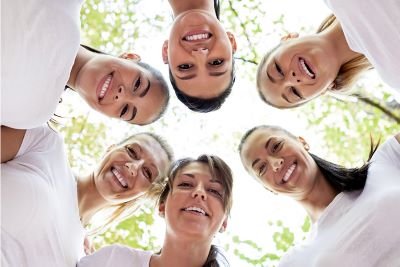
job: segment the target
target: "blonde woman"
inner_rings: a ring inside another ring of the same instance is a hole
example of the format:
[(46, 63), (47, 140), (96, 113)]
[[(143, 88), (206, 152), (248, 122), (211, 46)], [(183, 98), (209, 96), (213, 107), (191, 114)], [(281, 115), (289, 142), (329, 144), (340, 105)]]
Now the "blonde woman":
[[(280, 108), (290, 108), (299, 106), (327, 92), (344, 92), (350, 89), (360, 76), (369, 69), (376, 68), (385, 82), (395, 88), (400, 88), (400, 79), (397, 73), (399, 68), (400, 52), (395, 48), (396, 40), (400, 40), (398, 30), (400, 22), (397, 18), (400, 13), (399, 5), (395, 3), (389, 4), (390, 0), (369, 5), (374, 1), (368, 1), (369, 4), (362, 2), (357, 5), (357, 11), (350, 11), (344, 8), (343, 12), (349, 12), (347, 20), (344, 24), (332, 15), (325, 20), (315, 34), (299, 37), (298, 33), (291, 33), (284, 37), (280, 44), (267, 53), (260, 62), (257, 74), (257, 86), (261, 99), (270, 105)], [(362, 12), (366, 10), (373, 13), (376, 7), (377, 15), (366, 16), (361, 21), (359, 11)], [(356, 25), (351, 24), (352, 18), (360, 20), (357, 25), (359, 28), (355, 29)], [(352, 5), (355, 10), (354, 2), (360, 1), (350, 1), (342, 6)], [(376, 22), (382, 22), (374, 27), (370, 25)], [(359, 9), (361, 5), (366, 8)], [(381, 38), (383, 33), (386, 38)]]
[(14, 159), (1, 164), (1, 203), (2, 215), (1, 222), (2, 248), (2, 266), (75, 266), (80, 257), (84, 254), (84, 243), (85, 231), (84, 227), (91, 223), (92, 217), (99, 212), (107, 210), (111, 216), (102, 223), (102, 228), (131, 214), (141, 200), (145, 200), (154, 190), (154, 186), (164, 179), (172, 157), (168, 146), (156, 135), (149, 133), (142, 133), (136, 134), (109, 148), (98, 166), (90, 174), (75, 176), (69, 166), (60, 135), (48, 127), (44, 126), (25, 131), (22, 145)]
[(164, 243), (160, 252), (156, 253), (115, 245), (104, 248), (93, 254), (82, 259), (78, 265), (80, 267), (102, 266), (107, 267), (116, 266), (159, 267), (163, 266), (186, 267), (194, 267), (201, 266), (208, 267), (229, 266), (228, 262), (220, 250), (216, 246), (212, 245), (212, 241), (217, 232), (223, 232), (227, 226), (227, 222), (232, 203), (232, 186), (233, 182), (231, 170), (225, 162), (217, 156), (203, 155), (196, 159), (186, 158), (175, 162), (169, 172), (168, 182), (163, 189), (160, 197), (158, 207), (160, 215), (165, 218), (166, 228)]

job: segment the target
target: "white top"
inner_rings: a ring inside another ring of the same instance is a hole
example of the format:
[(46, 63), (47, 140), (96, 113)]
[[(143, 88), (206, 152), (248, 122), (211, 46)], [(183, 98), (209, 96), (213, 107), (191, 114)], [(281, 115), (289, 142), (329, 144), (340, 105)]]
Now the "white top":
[(1, 13), (1, 124), (14, 128), (27, 129), (40, 126), (52, 117), (69, 77), (80, 43), (80, 11), (82, 0), (7, 0), (2, 2)]
[(81, 259), (77, 266), (78, 267), (117, 267), (149, 267), (151, 257), (153, 253), (149, 251), (145, 251), (119, 245), (113, 245), (104, 247), (98, 251), (91, 255), (85, 257)]
[(75, 267), (76, 263), (84, 254), (83, 244), (85, 233), (80, 221), (77, 197), (77, 185), (73, 174), (68, 164), (61, 136), (46, 126), (27, 130), (21, 147), (17, 155), (13, 160), (1, 165), (1, 266), (36, 267)]
[(352, 50), (365, 55), (386, 83), (400, 92), (400, 77), (399, 73), (400, 67), (400, 51), (399, 47), (400, 41), (400, 2), (397, 0), (324, 0), (327, 5), (337, 17), (341, 24), (347, 41)]
[(284, 267), (288, 266), (293, 267), (299, 266), (318, 267), (359, 267), (380, 266), (385, 267), (400, 266), (400, 205), (400, 143), (392, 136), (388, 141), (381, 145), (374, 155), (368, 171), (368, 175), (365, 187), (362, 191), (357, 191), (349, 193), (340, 193), (325, 210), (317, 222), (313, 225), (308, 239), (305, 243), (293, 248), (290, 252), (283, 257), (279, 266)]

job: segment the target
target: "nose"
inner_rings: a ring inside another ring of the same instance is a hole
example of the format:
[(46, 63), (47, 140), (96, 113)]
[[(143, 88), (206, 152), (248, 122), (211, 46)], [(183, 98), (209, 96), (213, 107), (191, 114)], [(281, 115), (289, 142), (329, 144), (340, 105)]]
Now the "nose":
[(282, 168), (284, 161), (282, 158), (271, 158), (270, 161), (271, 167), (272, 165), (272, 170), (275, 172), (277, 172)]
[(116, 101), (121, 100), (123, 97), (122, 96), (124, 92), (124, 88), (121, 84), (121, 86), (119, 86), (117, 91), (115, 92), (117, 93), (113, 96), (113, 100)]
[(197, 185), (199, 186), (195, 187), (194, 191), (192, 193), (192, 197), (195, 198), (201, 198), (202, 201), (203, 199), (203, 201), (207, 199), (207, 196), (205, 191), (203, 187), (201, 186), (203, 185)]
[(297, 74), (293, 71), (291, 71), (290, 75), (290, 79), (292, 83), (297, 83), (301, 82), (299, 75), (295, 75)]
[(125, 163), (125, 167), (128, 169), (129, 173), (133, 176), (137, 176), (139, 170), (142, 166), (144, 162), (144, 160), (142, 159), (138, 160), (136, 160), (129, 162)]
[(209, 51), (208, 49), (203, 47), (198, 47), (200, 48), (194, 48), (192, 51), (192, 55), (195, 57), (206, 57), (208, 55)]

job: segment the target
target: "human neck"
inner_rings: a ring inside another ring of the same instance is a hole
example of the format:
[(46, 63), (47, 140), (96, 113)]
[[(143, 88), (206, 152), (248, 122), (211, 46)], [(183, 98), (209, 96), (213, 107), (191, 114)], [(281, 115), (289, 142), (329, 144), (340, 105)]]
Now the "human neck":
[(325, 37), (330, 45), (333, 52), (341, 65), (342, 65), (358, 56), (360, 54), (351, 50), (348, 44), (343, 31), (342, 27), (337, 20), (325, 30), (320, 33), (320, 35)]
[(339, 192), (332, 187), (328, 182), (323, 174), (318, 169), (316, 181), (313, 187), (310, 192), (305, 199), (299, 201), (300, 203), (307, 212), (311, 219), (313, 223), (317, 221), (320, 217), (326, 208), (333, 200), (337, 196)]
[(67, 84), (71, 89), (76, 90), (76, 84), (77, 78), (81, 69), (92, 57), (92, 52), (88, 51), (85, 47), (80, 46), (78, 52), (71, 70), (69, 78), (67, 82)]
[(78, 204), (81, 221), (84, 226), (88, 224), (93, 215), (98, 211), (106, 206), (106, 202), (101, 196), (96, 189), (94, 181), (94, 174), (92, 173), (87, 176), (81, 176), (77, 178)]
[(214, 14), (215, 14), (214, 8), (214, 4), (212, 0), (189, 0), (191, 1), (183, 0), (185, 1), (179, 0), (169, 0), (169, 2), (174, 14), (174, 17), (176, 17), (180, 14), (186, 11), (193, 9), (199, 9), (206, 10)]
[(199, 241), (200, 240), (195, 241), (191, 239), (183, 238), (172, 238), (167, 235), (162, 248), (160, 255), (153, 255), (150, 262), (150, 267), (172, 266), (177, 267), (199, 267), (203, 266), (206, 261), (211, 247), (211, 243), (203, 240)]

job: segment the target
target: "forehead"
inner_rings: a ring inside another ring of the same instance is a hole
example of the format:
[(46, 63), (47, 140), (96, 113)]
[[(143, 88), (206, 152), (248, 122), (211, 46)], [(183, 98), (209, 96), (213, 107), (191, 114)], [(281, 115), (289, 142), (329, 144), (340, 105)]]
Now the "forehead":
[(180, 80), (175, 73), (174, 76), (175, 82), (179, 90), (192, 97), (204, 98), (204, 99), (217, 97), (223, 93), (227, 88), (230, 83), (231, 77), (231, 66), (226, 73), (220, 76), (210, 76), (208, 73), (196, 71), (193, 73), (196, 73), (196, 77), (189, 80)]
[(251, 133), (247, 138), (244, 144), (243, 143), (242, 151), (241, 155), (243, 159), (247, 160), (251, 159), (257, 155), (260, 151), (265, 150), (265, 146), (267, 141), (272, 138), (278, 138), (283, 136), (284, 134), (279, 131), (271, 129), (265, 128), (260, 128)]
[(211, 173), (209, 168), (207, 164), (198, 162), (191, 162), (178, 171), (177, 176), (182, 175), (186, 173), (194, 174), (196, 176), (203, 177), (211, 179)]

